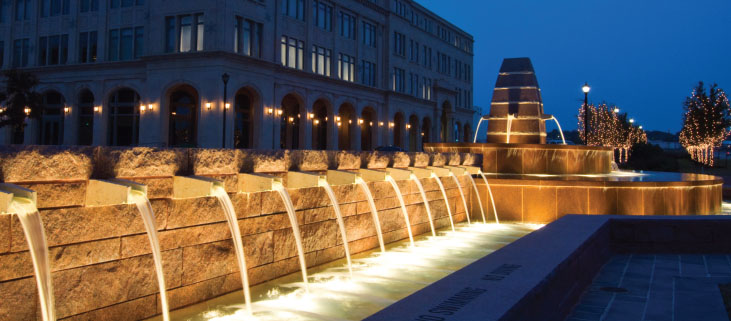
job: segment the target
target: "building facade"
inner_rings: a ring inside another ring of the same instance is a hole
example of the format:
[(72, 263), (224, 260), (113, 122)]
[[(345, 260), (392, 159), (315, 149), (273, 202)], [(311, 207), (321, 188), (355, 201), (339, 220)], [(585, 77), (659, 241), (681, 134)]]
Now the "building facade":
[(476, 111), (472, 103), (473, 39), (470, 35), (410, 0), (9, 0), (0, 9), (0, 62), (3, 69), (18, 68), (35, 74), (42, 82), (36, 90), (43, 95), (43, 117), (28, 120), (25, 129), (0, 128), (1, 144), (34, 144), (211, 147), (274, 149), (334, 149), (367, 150), (384, 145), (396, 145), (411, 151), (421, 150), (422, 142), (470, 140)]

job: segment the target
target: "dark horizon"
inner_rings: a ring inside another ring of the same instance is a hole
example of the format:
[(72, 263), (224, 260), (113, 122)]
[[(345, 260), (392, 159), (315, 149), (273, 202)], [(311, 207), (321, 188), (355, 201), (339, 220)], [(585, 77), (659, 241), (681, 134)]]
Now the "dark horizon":
[[(691, 5), (684, 1), (672, 0), (658, 4), (624, 1), (606, 3), (567, 1), (558, 3), (529, 0), (486, 2), (475, 0), (462, 0), (459, 5), (438, 0), (416, 0), (421, 4), (474, 36), (475, 40), (474, 73), (474, 103), (486, 114), (489, 110), (492, 93), (502, 58), (528, 57), (532, 60), (542, 91), (545, 113), (556, 115), (565, 130), (575, 129), (577, 125), (576, 115), (583, 101), (582, 85), (587, 81), (592, 88), (589, 98), (590, 102), (615, 104), (646, 129), (677, 133), (682, 126), (683, 102), (699, 81), (731, 91), (731, 16), (731, 2), (718, 0), (701, 0)], [(691, 39), (704, 47), (698, 49), (689, 45)], [(548, 132), (556, 126), (548, 124)]]

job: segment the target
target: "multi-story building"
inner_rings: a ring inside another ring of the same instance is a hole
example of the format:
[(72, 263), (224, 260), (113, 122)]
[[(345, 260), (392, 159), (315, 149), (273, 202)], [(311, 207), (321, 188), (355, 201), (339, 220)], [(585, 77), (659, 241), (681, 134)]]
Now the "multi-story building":
[(37, 91), (43, 94), (43, 117), (29, 120), (24, 130), (0, 129), (1, 143), (87, 145), (191, 146), (240, 148), (369, 149), (382, 145), (395, 145), (419, 151), (423, 142), (464, 140), (470, 138), (475, 111), (472, 102), (473, 37), (411, 0), (11, 0), (0, 2), (0, 63), (3, 69), (18, 68), (35, 74), (42, 82)]

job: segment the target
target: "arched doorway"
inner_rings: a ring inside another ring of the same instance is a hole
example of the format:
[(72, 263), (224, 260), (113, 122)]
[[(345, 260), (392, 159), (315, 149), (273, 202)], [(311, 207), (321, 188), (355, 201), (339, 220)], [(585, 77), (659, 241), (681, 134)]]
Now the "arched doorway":
[(169, 98), (169, 136), (168, 145), (175, 147), (193, 147), (197, 146), (197, 120), (199, 99), (197, 91), (192, 87), (188, 85), (181, 85), (170, 91)]
[(405, 127), (404, 121), (404, 117), (402, 113), (399, 112), (394, 115), (393, 140), (393, 145), (404, 149), (403, 142), (403, 135)]
[(374, 125), (377, 117), (376, 116), (374, 109), (370, 107), (366, 107), (363, 111), (361, 117), (362, 121), (360, 125), (361, 131), (361, 150), (365, 151), (374, 150), (374, 133), (375, 135)]
[(420, 133), (419, 126), (419, 118), (415, 115), (411, 115), (409, 119), (408, 127), (409, 147), (409, 151), (415, 152), (419, 150), (418, 138)]
[(64, 111), (65, 97), (56, 91), (48, 91), (42, 95), (42, 105), (41, 103), (42, 113), (39, 122), (39, 144), (44, 145), (59, 145), (63, 143)]
[(329, 129), (328, 104), (325, 100), (319, 99), (314, 103), (313, 108), (312, 131), (312, 147), (316, 150), (326, 150), (328, 147), (328, 131)]
[(351, 104), (345, 103), (340, 106), (338, 114), (339, 119), (336, 119), (338, 127), (338, 146), (340, 150), (352, 150), (352, 137), (353, 131), (357, 129), (354, 109)]
[(422, 144), (431, 142), (431, 127), (432, 129), (431, 119), (427, 117), (426, 116), (423, 120), (422, 125), (422, 129), (421, 133), (422, 139)]
[(281, 105), (282, 112), (280, 118), (280, 148), (285, 149), (297, 149), (300, 147), (299, 140), (300, 140), (301, 104), (300, 100), (293, 94), (288, 94), (283, 99)]
[(441, 142), (447, 142), (448, 140), (449, 122), (447, 115), (447, 110), (449, 107), (448, 101), (443, 104), (441, 115), (440, 118), (440, 138)]
[(109, 132), (108, 141), (109, 146), (133, 146), (138, 144), (139, 128), (139, 110), (137, 107), (139, 104), (140, 98), (136, 91), (128, 88), (123, 88), (113, 92), (109, 98), (108, 107), (109, 105), (108, 130)]
[(463, 127), (464, 134), (463, 138), (463, 142), (471, 142), (472, 140), (472, 138), (471, 127), (469, 123), (465, 123)]
[(235, 100), (234, 104), (235, 108), (234, 125), (234, 148), (247, 149), (253, 148), (254, 144), (254, 139), (253, 135), (255, 125), (253, 121), (254, 117), (255, 104), (257, 100), (256, 95), (253, 91), (247, 88), (241, 88), (235, 95)]
[(93, 133), (94, 111), (93, 112), (94, 98), (93, 94), (90, 90), (86, 89), (80, 92), (78, 96), (78, 106), (77, 104), (78, 111), (78, 145), (91, 145), (93, 141)]

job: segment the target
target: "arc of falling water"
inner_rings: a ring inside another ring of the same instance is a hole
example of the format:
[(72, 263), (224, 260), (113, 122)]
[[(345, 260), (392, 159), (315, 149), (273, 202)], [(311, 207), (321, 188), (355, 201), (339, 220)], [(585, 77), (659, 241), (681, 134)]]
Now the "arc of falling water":
[(449, 175), (453, 178), (456, 185), (461, 196), (463, 202), (463, 206), (464, 206), (467, 219), (468, 225), (471, 224), (470, 216), (469, 211), (467, 207), (467, 203), (461, 186), (458, 179), (454, 173), (450, 171)]
[(491, 202), (495, 219), (497, 224), (499, 224), (498, 214), (496, 208), (494, 198), (488, 181), (486, 177), (482, 171), (479, 171), (479, 173), (483, 179), (486, 185)]
[(411, 247), (415, 246), (414, 245), (414, 241), (412, 232), (410, 222), (409, 216), (400, 190), (396, 182), (391, 176), (387, 174), (385, 179), (390, 183), (396, 194), (400, 204), (404, 217), (409, 237)]
[(145, 193), (141, 191), (130, 189), (129, 197), (136, 206), (143, 219), (144, 224), (151, 246), (157, 277), (162, 307), (163, 321), (170, 321), (169, 310), (166, 293), (166, 288), (163, 271), (162, 259), (154, 213), (150, 202)]
[(16, 214), (20, 222), (27, 241), (33, 265), (41, 307), (42, 320), (47, 321), (56, 321), (54, 293), (51, 276), (49, 254), (47, 242), (43, 225), (39, 212), (31, 199), (19, 197), (13, 197), (9, 207), (9, 211)]
[(280, 182), (274, 182), (272, 185), (272, 189), (277, 192), (278, 192), (286, 208), (288, 215), (295, 239), (303, 280), (306, 292), (309, 292), (308, 278), (307, 273), (307, 267), (304, 255), (304, 251), (302, 243), (302, 239), (298, 223), (296, 217), (294, 206), (287, 190)]
[(423, 200), (425, 206), (429, 221), (431, 230), (433, 236), (436, 236), (436, 234), (432, 216), (430, 209), (429, 203), (425, 192), (423, 186), (418, 178), (415, 174), (411, 174), (411, 180), (413, 180), (416, 184), (419, 190)]
[(356, 177), (356, 184), (359, 185), (366, 195), (371, 211), (381, 251), (381, 252), (385, 252), (385, 245), (383, 239), (382, 230), (380, 225), (380, 221), (377, 213), (377, 209), (370, 190), (366, 182), (360, 177)]
[(434, 173), (432, 173), (431, 177), (435, 179), (440, 189), (444, 199), (446, 205), (452, 231), (456, 231), (453, 220), (451, 211), (446, 192), (442, 183), (439, 177)]
[(559, 122), (552, 114), (551, 119), (554, 120), (558, 128), (561, 135), (562, 141), (564, 146), (565, 144), (566, 146), (566, 141), (561, 126)]
[(231, 233), (238, 264), (242, 281), (242, 286), (244, 294), (247, 315), (252, 315), (251, 299), (247, 267), (244, 252), (244, 248), (236, 212), (229, 196), (225, 189), (221, 186), (216, 184), (212, 188), (211, 194), (216, 197), (219, 203), (222, 207)]
[(333, 190), (328, 181), (324, 178), (320, 178), (318, 181), (318, 185), (323, 188), (326, 192), (331, 202), (334, 209), (336, 215), (336, 219), (339, 226), (347, 262), (349, 272), (352, 278), (352, 266), (348, 240), (347, 238), (346, 231), (342, 214), (339, 204)]
[(483, 220), (483, 223), (487, 223), (485, 214), (483, 206), (476, 183), (472, 176), (469, 172), (465, 172), (465, 174), (469, 179), (473, 187), (479, 206)]
[(507, 136), (506, 143), (510, 143), (511, 130), (513, 118), (514, 118), (514, 115), (510, 114), (508, 114), (507, 117)]

